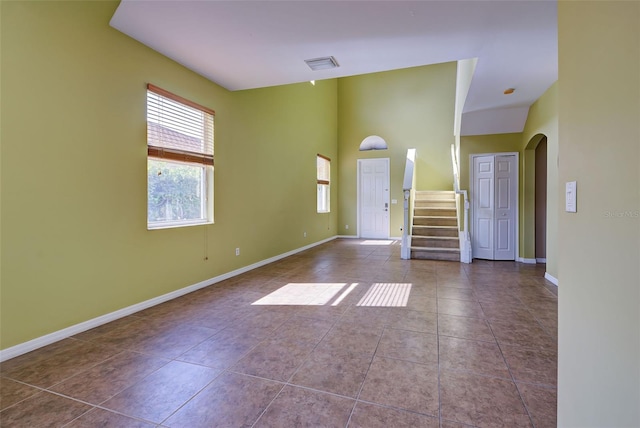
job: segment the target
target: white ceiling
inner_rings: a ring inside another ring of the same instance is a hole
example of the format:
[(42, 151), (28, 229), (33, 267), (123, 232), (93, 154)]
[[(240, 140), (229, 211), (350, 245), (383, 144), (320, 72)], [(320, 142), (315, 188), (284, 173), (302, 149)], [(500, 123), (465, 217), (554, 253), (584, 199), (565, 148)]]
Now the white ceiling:
[[(535, 0), (475, 1), (317, 1), (309, 0), (287, 1), (154, 1), (122, 0), (111, 21), (113, 27), (207, 78), (232, 91), (348, 76), (478, 57), (478, 62), (463, 112), (462, 133), (466, 135), (522, 131), (527, 109), (557, 78), (557, 1)], [(341, 65), (338, 69), (311, 71), (303, 60), (333, 55)], [(502, 91), (511, 87), (517, 90), (507, 97)]]

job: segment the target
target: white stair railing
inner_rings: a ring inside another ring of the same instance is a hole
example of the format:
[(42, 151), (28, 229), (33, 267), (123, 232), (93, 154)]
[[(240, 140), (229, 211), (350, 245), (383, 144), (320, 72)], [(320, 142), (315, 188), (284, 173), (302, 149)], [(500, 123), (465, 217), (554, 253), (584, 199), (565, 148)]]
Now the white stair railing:
[(404, 200), (403, 204), (404, 210), (404, 222), (401, 249), (401, 259), (407, 260), (411, 258), (411, 234), (413, 196), (415, 184), (415, 161), (416, 149), (412, 148), (407, 150), (407, 155), (403, 183), (403, 190)]
[(460, 190), (459, 176), (458, 163), (455, 150), (455, 145), (451, 144), (451, 154), (454, 178), (454, 190), (456, 194), (456, 204), (457, 212), (460, 212), (460, 205), (458, 195), (462, 195), (464, 207), (463, 216), (464, 232), (459, 231), (461, 263), (471, 263), (472, 259), (472, 251), (468, 220), (470, 203), (469, 203), (467, 190)]

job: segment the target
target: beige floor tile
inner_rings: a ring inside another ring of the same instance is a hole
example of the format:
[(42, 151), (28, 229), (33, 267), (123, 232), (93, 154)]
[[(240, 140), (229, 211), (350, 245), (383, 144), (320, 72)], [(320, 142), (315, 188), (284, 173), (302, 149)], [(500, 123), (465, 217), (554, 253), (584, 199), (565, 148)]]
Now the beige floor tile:
[[(552, 426), (556, 425), (557, 317), (557, 288), (544, 279), (545, 268), (517, 263), (476, 260), (471, 264), (425, 260), (400, 260), (400, 245), (363, 245), (367, 240), (337, 239), (7, 361), (0, 364), (0, 426), (144, 427), (160, 425), (170, 427), (227, 426), (297, 426), (436, 427), (439, 420), (441, 428)], [(324, 287), (325, 292), (306, 303), (262, 303), (293, 284), (300, 284), (289, 291), (302, 292), (312, 284), (338, 284)], [(374, 299), (363, 299), (373, 288), (380, 294)], [(401, 299), (410, 287), (407, 300)]]
[(439, 422), (437, 418), (385, 407), (361, 402), (357, 403), (349, 422), (348, 428), (387, 428), (391, 427), (432, 428), (439, 428)]
[(217, 376), (219, 372), (209, 368), (175, 361), (166, 365), (147, 377), (142, 381), (126, 389), (104, 403), (102, 407), (133, 417), (156, 423), (160, 423), (176, 411)]
[(419, 311), (402, 308), (392, 308), (387, 318), (386, 326), (391, 328), (398, 329), (415, 331), (425, 333), (437, 334), (437, 314), (433, 312)]
[(557, 392), (555, 388), (546, 388), (533, 385), (518, 383), (518, 388), (524, 400), (526, 406), (530, 413), (536, 428), (555, 428), (557, 425)]
[(372, 358), (358, 354), (333, 353), (316, 349), (308, 358), (291, 379), (290, 383), (322, 391), (355, 398), (360, 390), (371, 362)]
[(456, 337), (459, 338), (485, 341), (496, 342), (495, 338), (487, 321), (483, 319), (477, 318), (462, 317), (443, 314), (438, 314), (438, 333), (442, 336)]
[(531, 427), (530, 420), (515, 385), (512, 381), (481, 376), (465, 373), (441, 372), (440, 378), (441, 404), (441, 415), (443, 419), (485, 428), (502, 427)]
[(376, 353), (377, 356), (397, 359), (436, 366), (438, 363), (438, 342), (437, 335), (404, 330), (386, 329), (383, 334), (377, 348)]
[(0, 411), (26, 399), (40, 392), (39, 389), (5, 378), (0, 378)]
[(98, 405), (128, 387), (143, 379), (150, 374), (169, 363), (171, 360), (125, 351), (97, 365), (50, 388), (52, 391), (93, 404)]
[(438, 416), (438, 383), (437, 368), (430, 365), (426, 365), (405, 361), (385, 358), (375, 357), (366, 377), (359, 399), (365, 401), (433, 416)]
[(36, 427), (41, 428), (62, 426), (92, 409), (92, 406), (83, 403), (46, 392), (42, 392), (0, 412), (0, 427)]
[(497, 340), (500, 345), (517, 346), (540, 349), (552, 350), (553, 351), (557, 350), (557, 340), (549, 335), (541, 326), (536, 323), (516, 323), (504, 321), (499, 321), (489, 320), (493, 332)]
[(525, 348), (508, 346), (502, 345), (502, 353), (507, 363), (515, 380), (525, 382), (555, 386), (557, 383), (557, 352), (552, 350)]
[(234, 372), (246, 374), (272, 380), (285, 382), (290, 378), (314, 348), (314, 344), (306, 342), (301, 342), (278, 339), (267, 339), (259, 344), (233, 366), (229, 370)]
[(282, 389), (285, 385), (275, 382), (237, 374), (228, 373), (221, 376), (208, 386), (193, 399), (163, 423), (163, 426), (172, 427), (196, 428), (231, 427), (250, 427), (258, 418), (269, 404)]
[(458, 316), (462, 316), (478, 318), (484, 318), (485, 316), (479, 303), (475, 301), (462, 300), (442, 298), (438, 298), (438, 306), (437, 310), (439, 314), (444, 314)]
[(317, 345), (317, 349), (332, 353), (357, 354), (367, 357), (373, 356), (381, 335), (383, 328), (379, 327), (352, 326), (348, 324), (336, 324), (326, 335), (321, 342)]
[(463, 371), (490, 376), (503, 378), (511, 380), (511, 376), (503, 357), (499, 347), (496, 343), (470, 340), (441, 336), (439, 339), (439, 351), (440, 367), (442, 370)]
[(283, 389), (254, 426), (257, 428), (262, 427), (272, 427), (276, 428), (289, 427), (345, 427), (355, 403), (353, 400), (333, 395), (291, 386), (287, 386)]
[(68, 425), (65, 425), (65, 428), (86, 428), (107, 427), (130, 428), (152, 428), (157, 425), (150, 423), (121, 415), (113, 412), (98, 408), (94, 408), (94, 409), (83, 415)]
[(53, 354), (48, 358), (39, 358), (33, 361), (18, 365), (11, 369), (2, 372), (3, 376), (42, 388), (46, 388), (88, 369), (120, 352), (118, 349), (94, 343), (70, 339), (64, 348)]
[(263, 339), (253, 334), (229, 329), (221, 332), (209, 339), (203, 342), (181, 355), (178, 359), (182, 361), (203, 365), (218, 370), (223, 370), (232, 366), (251, 350), (260, 343)]

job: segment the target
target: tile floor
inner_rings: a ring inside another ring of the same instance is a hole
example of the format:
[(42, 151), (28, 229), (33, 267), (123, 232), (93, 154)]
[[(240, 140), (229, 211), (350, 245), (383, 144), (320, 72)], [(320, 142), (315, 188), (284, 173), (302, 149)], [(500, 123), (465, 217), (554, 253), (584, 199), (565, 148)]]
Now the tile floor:
[(0, 364), (0, 426), (5, 427), (368, 427), (556, 427), (557, 289), (543, 279), (544, 267), (508, 262), (476, 261), (470, 265), (448, 262), (399, 260), (399, 243), (340, 239), (64, 340)]

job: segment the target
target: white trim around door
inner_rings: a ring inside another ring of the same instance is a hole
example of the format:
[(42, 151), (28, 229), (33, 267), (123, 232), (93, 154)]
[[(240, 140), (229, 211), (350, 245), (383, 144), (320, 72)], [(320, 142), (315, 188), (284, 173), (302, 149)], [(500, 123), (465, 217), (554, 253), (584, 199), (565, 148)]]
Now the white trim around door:
[(357, 236), (362, 238), (383, 239), (389, 239), (390, 217), (390, 158), (374, 158), (370, 159), (357, 159)]
[[(476, 232), (476, 208), (478, 187), (475, 182), (476, 180), (476, 172), (474, 166), (476, 158), (485, 157), (495, 157), (514, 156), (515, 160), (515, 172), (511, 186), (514, 186), (513, 192), (514, 192), (515, 211), (514, 216), (514, 236), (513, 240), (514, 250), (514, 261), (520, 261), (519, 252), (519, 170), (520, 166), (519, 161), (519, 153), (515, 152), (506, 152), (502, 153), (482, 153), (469, 155), (469, 176), (470, 202), (471, 208), (470, 217), (472, 220), (470, 223), (470, 230), (473, 243)], [(475, 258), (477, 253), (475, 247), (472, 254)], [(492, 198), (494, 190), (492, 186)]]

